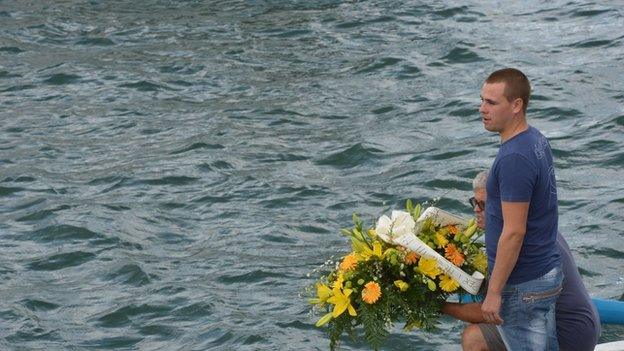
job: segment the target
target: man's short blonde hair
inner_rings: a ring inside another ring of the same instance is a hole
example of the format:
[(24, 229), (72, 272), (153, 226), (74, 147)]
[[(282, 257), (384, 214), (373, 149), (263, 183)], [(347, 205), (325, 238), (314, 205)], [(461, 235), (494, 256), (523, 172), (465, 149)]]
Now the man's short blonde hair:
[(519, 70), (514, 68), (504, 68), (490, 74), (485, 83), (505, 83), (505, 89), (503, 94), (510, 103), (519, 98), (523, 101), (523, 112), (526, 114), (531, 92), (531, 86), (529, 81), (525, 74)]

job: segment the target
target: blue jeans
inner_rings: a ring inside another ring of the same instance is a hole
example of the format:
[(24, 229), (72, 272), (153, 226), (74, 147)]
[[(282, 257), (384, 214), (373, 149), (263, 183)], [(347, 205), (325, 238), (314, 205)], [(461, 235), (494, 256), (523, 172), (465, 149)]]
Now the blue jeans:
[(555, 317), (555, 305), (562, 288), (563, 275), (561, 266), (557, 266), (542, 276), (533, 280), (515, 285), (507, 284), (503, 290), (502, 295), (501, 317), (504, 321), (502, 325), (497, 326), (508, 351), (525, 350), (529, 351), (548, 350), (558, 350)]

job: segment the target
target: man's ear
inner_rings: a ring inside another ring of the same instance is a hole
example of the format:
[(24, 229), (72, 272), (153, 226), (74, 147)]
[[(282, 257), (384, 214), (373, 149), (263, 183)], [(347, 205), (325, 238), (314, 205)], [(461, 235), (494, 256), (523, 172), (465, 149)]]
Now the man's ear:
[(512, 103), (512, 109), (514, 113), (519, 113), (523, 110), (523, 106), (524, 104), (522, 99), (520, 98), (516, 98)]

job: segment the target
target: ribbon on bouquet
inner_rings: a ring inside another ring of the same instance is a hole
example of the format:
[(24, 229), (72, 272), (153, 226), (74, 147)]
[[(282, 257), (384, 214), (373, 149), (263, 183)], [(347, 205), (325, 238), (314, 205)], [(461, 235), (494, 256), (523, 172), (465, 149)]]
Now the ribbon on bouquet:
[[(412, 251), (421, 256), (436, 260), (441, 270), (458, 282), (467, 292), (474, 295), (478, 294), (481, 285), (484, 277), (480, 272), (475, 272), (471, 275), (468, 274), (441, 255), (417, 237), (412, 231), (399, 236), (391, 238), (385, 235), (379, 235), (383, 240), (400, 245)], [(432, 217), (434, 222), (438, 225), (444, 226), (454, 224), (466, 225), (466, 220), (435, 207), (428, 207), (422, 214), (417, 221), (416, 228), (416, 233), (420, 229), (419, 225), (426, 219)]]

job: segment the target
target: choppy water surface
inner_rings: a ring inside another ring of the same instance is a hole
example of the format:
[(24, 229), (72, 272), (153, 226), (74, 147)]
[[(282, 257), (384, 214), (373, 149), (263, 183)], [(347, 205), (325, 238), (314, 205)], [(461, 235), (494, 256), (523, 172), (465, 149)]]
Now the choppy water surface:
[[(477, 112), (481, 82), (490, 71), (505, 66), (519, 66), (533, 81), (534, 95), (528, 118), (551, 139), (555, 154), (560, 198), (560, 221), (591, 295), (624, 300), (623, 174), (624, 78), (624, 12), (619, 2), (527, 2), (513, 6), (496, 2), (318, 1), (55, 1), (0, 1), (0, 280), (0, 347), (17, 350), (324, 350), (329, 345), (324, 332), (315, 328), (305, 301), (297, 296), (313, 280), (306, 275), (329, 257), (346, 251), (348, 243), (338, 233), (356, 210), (370, 222), (385, 209), (401, 206), (407, 197), (421, 201), (442, 196), (441, 205), (457, 213), (470, 214), (465, 200), (470, 194), (472, 176), (489, 165), (497, 150), (497, 137), (484, 131)], [(444, 318), (439, 334), (394, 332), (386, 349), (457, 349), (462, 324)], [(624, 339), (624, 328), (606, 326), (601, 341)], [(344, 349), (361, 349), (364, 345), (345, 342)]]

